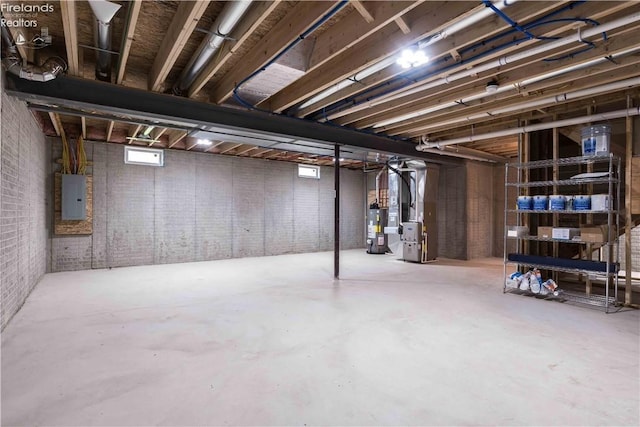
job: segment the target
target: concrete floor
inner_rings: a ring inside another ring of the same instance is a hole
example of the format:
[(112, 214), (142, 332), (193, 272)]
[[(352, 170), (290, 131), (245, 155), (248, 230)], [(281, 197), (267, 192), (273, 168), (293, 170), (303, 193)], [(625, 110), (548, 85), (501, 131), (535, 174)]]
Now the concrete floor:
[(502, 260), (488, 259), (465, 262), (441, 260), (429, 265), (406, 264), (387, 256), (366, 255), (363, 250), (342, 252), (342, 281), (332, 281), (332, 253), (326, 253), (47, 274), (2, 335), (2, 425), (596, 425), (636, 425), (640, 424), (639, 312), (631, 310), (607, 315), (596, 309), (501, 293)]

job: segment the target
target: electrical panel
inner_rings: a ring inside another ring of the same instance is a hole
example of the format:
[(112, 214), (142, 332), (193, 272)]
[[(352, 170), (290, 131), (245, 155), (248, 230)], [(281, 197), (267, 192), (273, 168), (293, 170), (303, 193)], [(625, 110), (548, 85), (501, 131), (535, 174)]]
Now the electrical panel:
[(86, 199), (87, 189), (86, 176), (82, 175), (62, 174), (61, 191), (61, 220), (86, 220)]

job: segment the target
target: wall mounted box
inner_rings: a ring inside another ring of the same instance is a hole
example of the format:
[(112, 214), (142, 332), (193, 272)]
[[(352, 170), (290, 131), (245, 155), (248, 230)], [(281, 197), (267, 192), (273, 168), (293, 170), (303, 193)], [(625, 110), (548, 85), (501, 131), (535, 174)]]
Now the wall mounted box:
[(86, 220), (86, 206), (87, 184), (86, 176), (82, 175), (62, 174), (61, 193), (62, 193), (61, 220)]

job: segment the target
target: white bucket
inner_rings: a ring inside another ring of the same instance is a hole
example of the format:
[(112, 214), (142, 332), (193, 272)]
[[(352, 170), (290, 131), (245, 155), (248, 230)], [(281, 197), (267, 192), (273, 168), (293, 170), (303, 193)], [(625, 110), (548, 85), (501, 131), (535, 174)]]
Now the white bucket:
[(597, 194), (595, 195), (591, 195), (591, 210), (598, 211), (605, 211), (609, 210), (610, 205), (609, 194)]
[(605, 155), (609, 153), (611, 130), (611, 125), (595, 125), (583, 128), (581, 133), (582, 151), (583, 156)]

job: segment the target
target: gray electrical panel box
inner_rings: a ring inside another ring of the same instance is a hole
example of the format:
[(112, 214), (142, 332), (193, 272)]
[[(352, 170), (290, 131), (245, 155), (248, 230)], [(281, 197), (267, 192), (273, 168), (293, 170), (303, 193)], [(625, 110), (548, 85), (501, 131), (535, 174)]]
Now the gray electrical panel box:
[(61, 220), (86, 220), (86, 175), (79, 175), (63, 174), (61, 182)]

